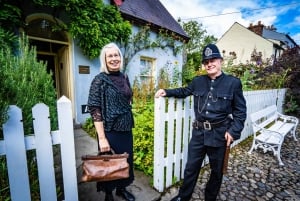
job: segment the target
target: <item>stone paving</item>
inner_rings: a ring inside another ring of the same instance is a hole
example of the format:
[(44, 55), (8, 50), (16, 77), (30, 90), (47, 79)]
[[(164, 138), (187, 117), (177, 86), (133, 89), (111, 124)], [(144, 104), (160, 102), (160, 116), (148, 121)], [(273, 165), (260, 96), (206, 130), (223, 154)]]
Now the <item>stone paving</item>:
[[(284, 166), (279, 166), (277, 159), (271, 152), (263, 153), (260, 149), (253, 151), (251, 155), (247, 153), (250, 149), (252, 142), (252, 138), (247, 140), (241, 144), (232, 148), (228, 166), (228, 172), (224, 177), (222, 186), (217, 200), (220, 201), (294, 201), (300, 201), (300, 139), (298, 141), (294, 141), (292, 137), (286, 135), (286, 137), (281, 150), (281, 156)], [(204, 200), (204, 189), (210, 173), (209, 165), (208, 165), (202, 169), (192, 197), (191, 201), (200, 201)], [(169, 198), (177, 193), (176, 189), (172, 188), (169, 192), (167, 197)], [(298, 126), (297, 135), (300, 138), (300, 126)]]

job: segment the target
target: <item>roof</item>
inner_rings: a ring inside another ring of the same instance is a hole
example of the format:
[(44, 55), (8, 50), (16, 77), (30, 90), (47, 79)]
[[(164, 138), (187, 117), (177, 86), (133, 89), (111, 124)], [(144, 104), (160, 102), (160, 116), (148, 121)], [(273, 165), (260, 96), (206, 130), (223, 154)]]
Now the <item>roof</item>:
[(189, 36), (188, 36), (180, 25), (172, 16), (168, 11), (161, 3), (159, 0), (125, 0), (119, 7), (120, 11), (125, 19), (134, 21), (135, 23), (144, 24), (150, 24), (151, 29), (158, 30), (162, 28), (169, 30), (173, 32), (185, 40), (189, 40)]
[[(279, 40), (277, 39), (273, 39), (273, 38), (261, 36), (261, 35), (256, 33), (256, 32), (251, 31), (250, 29), (245, 27), (239, 23), (237, 22), (235, 22), (220, 38), (218, 41), (220, 41), (233, 27), (237, 25), (246, 30), (247, 30), (252, 33), (258, 36), (258, 37), (270, 42), (271, 42), (276, 49), (283, 49), (282, 47), (277, 44), (273, 41), (272, 40), (272, 39), (275, 40)], [(268, 30), (264, 28), (264, 29), (263, 33), (266, 30)], [(274, 32), (277, 33), (279, 32)], [(269, 29), (268, 31), (270, 31)]]
[(285, 44), (289, 47), (293, 48), (293, 47), (297, 46), (297, 45), (293, 39), (287, 34), (280, 33), (272, 30), (270, 30), (264, 27), (263, 30), (262, 36), (265, 38), (280, 41)]

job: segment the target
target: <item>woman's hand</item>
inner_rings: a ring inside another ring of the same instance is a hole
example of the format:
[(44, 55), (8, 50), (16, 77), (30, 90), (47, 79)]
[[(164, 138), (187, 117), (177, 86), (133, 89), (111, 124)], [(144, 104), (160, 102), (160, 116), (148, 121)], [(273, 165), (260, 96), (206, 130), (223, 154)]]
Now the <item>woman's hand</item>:
[(159, 89), (155, 94), (155, 98), (161, 97), (162, 95), (162, 97), (166, 96), (166, 93), (164, 89)]
[(99, 137), (99, 142), (100, 152), (106, 152), (110, 151), (110, 145), (106, 137), (101, 137), (100, 139)]

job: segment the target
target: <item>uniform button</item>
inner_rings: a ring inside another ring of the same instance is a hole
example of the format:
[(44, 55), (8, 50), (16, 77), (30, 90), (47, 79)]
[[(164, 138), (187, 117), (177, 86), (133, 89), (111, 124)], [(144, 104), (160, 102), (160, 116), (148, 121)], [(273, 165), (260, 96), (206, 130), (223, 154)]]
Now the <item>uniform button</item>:
[(210, 106), (210, 103), (208, 103), (207, 106)]
[(210, 90), (213, 90), (215, 88), (211, 87)]
[(207, 114), (210, 112), (206, 111), (206, 115)]

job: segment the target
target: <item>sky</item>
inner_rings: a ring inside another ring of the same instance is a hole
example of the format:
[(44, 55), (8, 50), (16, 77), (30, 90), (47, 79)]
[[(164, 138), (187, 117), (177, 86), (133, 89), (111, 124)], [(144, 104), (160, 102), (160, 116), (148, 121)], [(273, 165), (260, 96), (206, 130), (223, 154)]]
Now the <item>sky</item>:
[(251, 23), (254, 25), (259, 21), (266, 26), (270, 26), (272, 25), (278, 30), (276, 32), (288, 34), (299, 46), (300, 42), (300, 0), (295, 0), (239, 0), (159, 0), (176, 20), (180, 19), (185, 22), (192, 20), (196, 20), (203, 25), (202, 28), (206, 30), (208, 35), (212, 35), (219, 39), (236, 21), (245, 27), (249, 27)]

